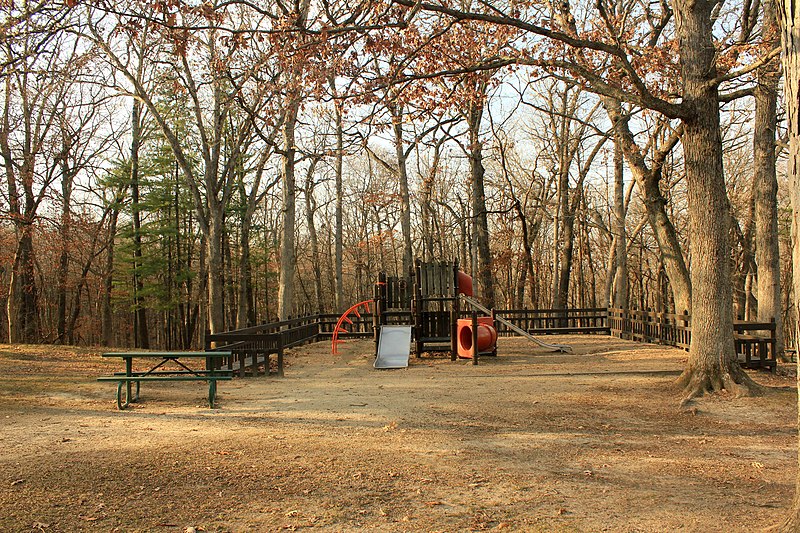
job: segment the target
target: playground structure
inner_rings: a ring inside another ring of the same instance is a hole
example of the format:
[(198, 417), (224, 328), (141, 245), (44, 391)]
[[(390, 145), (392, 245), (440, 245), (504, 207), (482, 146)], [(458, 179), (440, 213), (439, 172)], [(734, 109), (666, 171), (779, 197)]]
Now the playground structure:
[(424, 262), (417, 260), (408, 278), (388, 277), (383, 273), (379, 274), (374, 293), (374, 325), (376, 358), (382, 358), (382, 349), (388, 348), (387, 343), (381, 339), (386, 327), (408, 327), (411, 334), (411, 342), (408, 348), (409, 354), (412, 350), (418, 358), (424, 353), (450, 352), (452, 361), (458, 357), (469, 358), (476, 364), (480, 355), (496, 355), (496, 333), (491, 315), (482, 317), (479, 325), (477, 318), (469, 324), (462, 324), (462, 329), (469, 329), (468, 334), (459, 335), (458, 322), (462, 315), (461, 296), (472, 296), (472, 278), (459, 270), (457, 263), (445, 262)]
[(381, 326), (394, 325), (412, 326), (412, 341), (414, 354), (419, 357), (425, 352), (457, 352), (457, 345), (455, 331), (455, 324), (460, 312), (460, 292), (472, 293), (472, 279), (464, 274), (459, 275), (457, 263), (437, 262), (425, 263), (417, 260), (408, 278), (388, 277), (383, 273), (379, 274), (374, 293), (375, 311), (373, 315), (376, 347), (380, 344)]
[[(412, 345), (416, 357), (421, 357), (424, 352), (450, 352), (452, 361), (458, 358), (470, 359), (477, 365), (480, 356), (496, 356), (497, 326), (498, 321), (513, 331), (534, 341), (538, 346), (561, 352), (571, 351), (569, 346), (545, 343), (501, 317), (472, 298), (473, 294), (473, 282), (470, 276), (459, 270), (457, 263), (443, 262), (423, 262), (417, 259), (409, 279), (387, 276), (381, 272), (375, 287), (374, 304), (374, 327), (376, 347), (376, 358), (381, 358), (381, 348), (387, 344), (381, 342), (381, 333), (385, 327), (404, 325), (411, 328)], [(472, 309), (469, 315), (462, 303)], [(483, 312), (483, 316), (478, 316), (477, 311)]]

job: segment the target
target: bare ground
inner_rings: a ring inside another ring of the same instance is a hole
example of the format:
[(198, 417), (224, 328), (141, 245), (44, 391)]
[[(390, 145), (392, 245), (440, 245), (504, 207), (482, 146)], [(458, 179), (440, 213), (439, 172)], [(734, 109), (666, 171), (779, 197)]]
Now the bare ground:
[(221, 383), (219, 409), (210, 410), (202, 405), (207, 388), (201, 383), (143, 384), (142, 402), (121, 413), (115, 409), (113, 383), (97, 383), (94, 378), (119, 370), (119, 361), (102, 361), (97, 350), (0, 345), (0, 531), (264, 531), (301, 529), (403, 531), (452, 531), (498, 529), (539, 531), (754, 531), (780, 522), (793, 495), (797, 442), (793, 369), (750, 374), (771, 391), (761, 398), (706, 397), (689, 409), (679, 408), (680, 392), (671, 385), (686, 360), (682, 351), (599, 336), (566, 336), (552, 339), (573, 345), (573, 355), (545, 353), (523, 339), (500, 339), (499, 357), (482, 359), (480, 366), (438, 358), (415, 359), (407, 370), (377, 371), (371, 368), (372, 343), (358, 340), (342, 346), (342, 356), (330, 356), (328, 344), (312, 344), (289, 353), (286, 378), (250, 378)]

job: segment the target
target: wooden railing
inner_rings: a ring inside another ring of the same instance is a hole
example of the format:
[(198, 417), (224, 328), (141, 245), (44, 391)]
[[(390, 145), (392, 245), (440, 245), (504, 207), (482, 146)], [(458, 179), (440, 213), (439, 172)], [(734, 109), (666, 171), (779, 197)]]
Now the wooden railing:
[[(350, 314), (349, 319), (353, 322), (345, 325), (346, 333), (340, 332), (337, 337), (344, 338), (368, 338), (373, 336), (373, 313), (361, 313), (361, 317)], [(319, 328), (319, 337), (322, 339), (329, 339), (333, 336), (334, 329), (340, 317), (340, 314), (321, 314), (316, 316), (318, 320)]]
[[(574, 308), (572, 309), (530, 309), (508, 310), (496, 310), (496, 315), (501, 317), (522, 329), (533, 335), (565, 334), (578, 333), (584, 334), (591, 333), (610, 334), (607, 310), (603, 308)], [(507, 336), (516, 335), (513, 331), (505, 327), (502, 323), (496, 324), (499, 335)]]
[[(667, 345), (689, 350), (691, 342), (691, 317), (687, 314), (660, 313), (649, 311), (609, 308), (608, 313), (608, 321), (612, 335), (621, 338)], [(776, 359), (775, 322), (766, 322), (734, 321), (734, 342), (737, 356), (741, 364), (748, 368), (768, 368), (775, 372), (777, 364)]]
[[(253, 375), (274, 373), (280, 376), (284, 374), (283, 363), (284, 350), (296, 346), (317, 340), (319, 335), (319, 321), (317, 316), (313, 315), (216, 334), (206, 334), (206, 350), (232, 351), (232, 355), (221, 362), (221, 368), (231, 370), (243, 378), (248, 372)], [(275, 370), (271, 368), (270, 355), (275, 355)]]

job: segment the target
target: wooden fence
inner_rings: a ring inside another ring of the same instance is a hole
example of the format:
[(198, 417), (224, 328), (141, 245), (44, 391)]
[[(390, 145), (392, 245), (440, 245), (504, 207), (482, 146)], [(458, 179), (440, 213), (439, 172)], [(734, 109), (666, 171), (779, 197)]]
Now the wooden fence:
[[(607, 308), (574, 308), (572, 309), (531, 309), (509, 310), (496, 310), (496, 315), (533, 335), (568, 334), (576, 333), (585, 334), (591, 333), (610, 334)], [(497, 323), (498, 335), (509, 336), (516, 334), (501, 323)]]
[[(649, 311), (595, 308), (561, 310), (541, 309), (496, 310), (496, 314), (533, 335), (566, 334), (607, 334), (626, 339), (668, 345), (688, 350), (691, 340), (691, 316), (684, 314), (657, 313)], [(320, 340), (330, 340), (340, 314), (318, 314), (212, 335), (206, 334), (206, 349), (232, 351), (232, 356), (222, 362), (222, 368), (231, 370), (239, 376), (275, 373), (283, 376), (283, 357), (285, 349)], [(766, 323), (735, 321), (734, 326), (734, 340), (739, 361), (747, 368), (776, 368), (775, 337), (775, 322)], [(372, 313), (361, 313), (361, 316), (351, 316), (345, 332), (339, 332), (339, 338), (373, 338), (375, 325)], [(383, 311), (387, 324), (401, 324), (412, 325), (412, 313), (406, 310)], [(498, 335), (510, 336), (517, 335), (501, 323), (497, 322)], [(470, 314), (463, 310), (461, 314), (466, 319)], [(275, 357), (271, 368), (271, 356)]]
[[(649, 311), (609, 308), (608, 313), (608, 322), (612, 336), (643, 342), (648, 342), (678, 347), (688, 351), (691, 343), (691, 317), (687, 314), (660, 313)], [(734, 321), (734, 344), (739, 361), (745, 368), (768, 368), (774, 372), (777, 364), (775, 348), (775, 322), (760, 322)]]
[[(206, 350), (232, 351), (232, 355), (221, 362), (221, 368), (231, 370), (243, 378), (248, 372), (253, 375), (274, 373), (280, 376), (284, 374), (283, 361), (284, 349), (316, 341), (319, 334), (319, 321), (317, 316), (313, 315), (216, 334), (206, 334), (205, 343)], [(270, 359), (271, 355), (275, 355), (275, 369), (271, 368)]]

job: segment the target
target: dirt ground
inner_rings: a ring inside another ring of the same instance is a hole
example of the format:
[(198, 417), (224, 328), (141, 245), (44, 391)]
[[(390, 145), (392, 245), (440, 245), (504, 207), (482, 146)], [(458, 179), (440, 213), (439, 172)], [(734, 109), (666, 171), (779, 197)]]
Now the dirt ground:
[(566, 336), (551, 339), (575, 347), (571, 355), (546, 353), (523, 339), (500, 339), (498, 358), (486, 358), (477, 366), (442, 358), (413, 359), (408, 370), (373, 370), (370, 341), (349, 341), (334, 358), (324, 342), (296, 349), (287, 356), (286, 376), (238, 379), (220, 384), (219, 409), (209, 410), (203, 403), (208, 388), (202, 383), (142, 384), (142, 401), (122, 413), (115, 408), (114, 384), (94, 379), (120, 369), (121, 362), (100, 359), (98, 350), (0, 345), (0, 531), (268, 531), (313, 528), (340, 531), (455, 531), (497, 529), (533, 531), (754, 531), (780, 522), (793, 495), (797, 436), (793, 369), (780, 368), (777, 375), (753, 371), (754, 379), (772, 388), (764, 397), (738, 399), (722, 396), (701, 399), (691, 408), (679, 408), (680, 393), (671, 385), (687, 358), (683, 351), (598, 336)]

